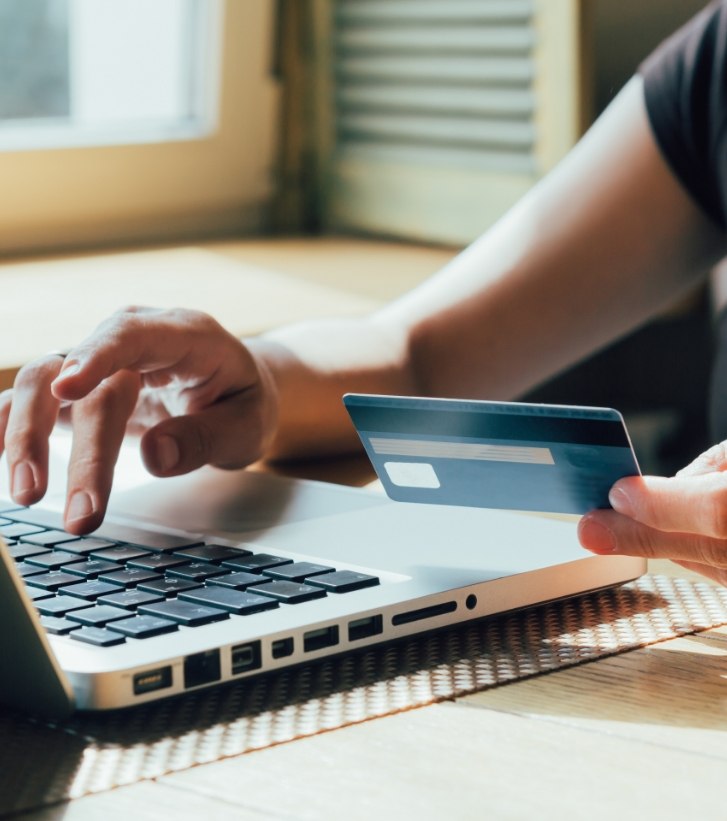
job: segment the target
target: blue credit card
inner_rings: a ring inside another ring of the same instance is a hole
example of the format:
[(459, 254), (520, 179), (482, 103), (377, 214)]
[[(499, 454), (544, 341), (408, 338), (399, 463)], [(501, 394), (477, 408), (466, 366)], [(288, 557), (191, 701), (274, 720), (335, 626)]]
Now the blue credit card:
[(389, 497), (397, 501), (559, 513), (582, 514), (595, 508), (609, 508), (608, 491), (618, 478), (641, 474), (621, 413), (614, 409), (519, 403), (346, 394), (344, 402), (369, 457)]

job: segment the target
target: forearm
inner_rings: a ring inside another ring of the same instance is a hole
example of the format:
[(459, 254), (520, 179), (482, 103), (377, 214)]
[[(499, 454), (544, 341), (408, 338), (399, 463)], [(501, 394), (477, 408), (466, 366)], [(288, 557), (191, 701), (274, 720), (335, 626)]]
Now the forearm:
[(694, 205), (661, 158), (648, 123), (639, 79), (633, 82), (572, 153), (495, 226), (430, 282), (387, 310), (388, 321), (408, 324), (415, 379), (422, 393), (490, 398), (513, 398), (652, 317), (705, 274), (725, 251), (725, 238)]
[(686, 195), (661, 158), (647, 123), (640, 81), (635, 80), (568, 158), (503, 219), (431, 280), (371, 317), (358, 321), (316, 322), (277, 331), (253, 343), (273, 373), (280, 412), (278, 434), (270, 454), (280, 456), (351, 450), (357, 442), (340, 400), (346, 391), (511, 399), (645, 321), (691, 284), (724, 253), (724, 239)]

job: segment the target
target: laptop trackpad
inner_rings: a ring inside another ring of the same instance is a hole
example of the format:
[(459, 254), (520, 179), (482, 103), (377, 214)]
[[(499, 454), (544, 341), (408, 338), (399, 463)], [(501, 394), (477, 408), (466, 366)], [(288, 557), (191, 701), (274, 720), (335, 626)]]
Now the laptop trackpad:
[(205, 468), (187, 476), (149, 481), (142, 486), (114, 491), (108, 513), (113, 517), (131, 517), (177, 529), (198, 532), (220, 531), (234, 534), (311, 520), (336, 514), (363, 510), (389, 503), (386, 497), (372, 492), (319, 482), (289, 479), (252, 471), (227, 471)]

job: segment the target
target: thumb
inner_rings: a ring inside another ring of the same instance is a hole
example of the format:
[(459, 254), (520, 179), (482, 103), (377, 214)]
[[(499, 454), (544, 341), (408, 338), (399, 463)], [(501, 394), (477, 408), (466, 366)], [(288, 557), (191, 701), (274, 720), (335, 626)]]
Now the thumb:
[(146, 432), (141, 441), (142, 457), (147, 468), (153, 475), (166, 477), (184, 474), (207, 464), (230, 469), (241, 468), (261, 458), (272, 432), (272, 420), (265, 415), (259, 389), (250, 389), (218, 402), (202, 411), (165, 420)]
[(727, 538), (727, 471), (689, 474), (670, 478), (651, 476), (624, 478), (615, 483), (609, 494), (609, 500), (614, 510), (652, 528), (662, 531), (688, 533), (719, 538)]

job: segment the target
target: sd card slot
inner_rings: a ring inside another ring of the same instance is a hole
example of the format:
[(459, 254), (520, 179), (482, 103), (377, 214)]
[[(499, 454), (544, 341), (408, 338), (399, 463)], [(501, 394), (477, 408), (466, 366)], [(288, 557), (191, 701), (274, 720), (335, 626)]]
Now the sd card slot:
[(454, 612), (457, 608), (456, 600), (443, 603), (397, 614), (392, 617), (392, 624), (395, 626), (427, 619)]

